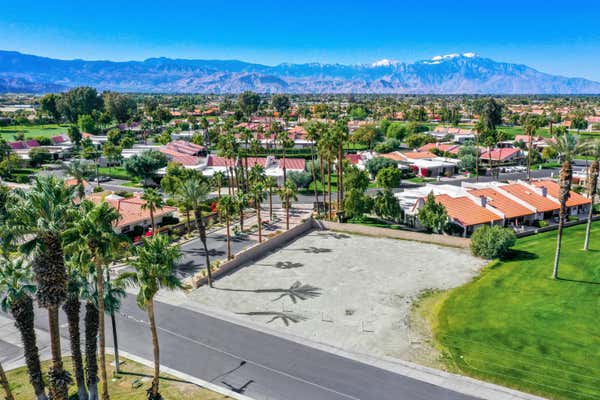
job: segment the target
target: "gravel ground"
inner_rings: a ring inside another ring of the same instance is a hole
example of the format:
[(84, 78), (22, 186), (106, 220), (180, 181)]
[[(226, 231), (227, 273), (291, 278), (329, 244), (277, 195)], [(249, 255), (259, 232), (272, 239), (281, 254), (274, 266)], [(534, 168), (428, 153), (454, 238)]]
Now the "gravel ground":
[(412, 348), (419, 345), (420, 339), (409, 328), (411, 301), (424, 289), (446, 289), (463, 284), (476, 275), (485, 262), (472, 256), (465, 250), (407, 241), (361, 236), (325, 231), (314, 231), (259, 261), (217, 281), (213, 291), (203, 287), (189, 295), (188, 300), (233, 312), (276, 329), (355, 352), (408, 359)]

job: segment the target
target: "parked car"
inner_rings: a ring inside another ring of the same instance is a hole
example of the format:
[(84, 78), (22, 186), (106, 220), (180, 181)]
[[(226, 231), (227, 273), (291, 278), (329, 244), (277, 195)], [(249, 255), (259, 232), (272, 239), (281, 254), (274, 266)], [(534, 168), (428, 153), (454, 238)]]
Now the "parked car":
[(112, 178), (108, 176), (99, 176), (98, 178), (98, 182), (102, 183), (104, 182), (108, 182), (112, 180)]

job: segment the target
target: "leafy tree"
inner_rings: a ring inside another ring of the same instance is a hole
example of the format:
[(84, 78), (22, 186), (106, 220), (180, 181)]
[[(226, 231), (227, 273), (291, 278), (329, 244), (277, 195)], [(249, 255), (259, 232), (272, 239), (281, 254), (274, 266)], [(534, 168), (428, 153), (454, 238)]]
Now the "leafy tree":
[(343, 205), (345, 214), (346, 217), (351, 219), (354, 218), (361, 218), (365, 213), (369, 213), (373, 206), (373, 202), (372, 198), (366, 195), (358, 189), (354, 188), (349, 188), (346, 192)]
[(373, 203), (373, 210), (378, 217), (390, 220), (397, 221), (400, 219), (402, 211), (398, 200), (389, 189), (384, 191), (378, 192), (375, 197)]
[(151, 387), (147, 393), (148, 400), (162, 400), (159, 390), (160, 366), (160, 353), (154, 308), (154, 298), (160, 289), (175, 290), (182, 290), (187, 288), (179, 279), (174, 272), (176, 262), (181, 258), (181, 251), (179, 246), (171, 246), (168, 236), (156, 235), (149, 240), (145, 238), (141, 247), (136, 248), (136, 259), (130, 263), (136, 271), (123, 273), (117, 278), (117, 282), (123, 282), (130, 286), (140, 288), (135, 300), (139, 307), (147, 312), (152, 338), (154, 358), (154, 374)]
[(390, 159), (382, 157), (376, 157), (367, 161), (366, 165), (366, 169), (372, 177), (376, 177), (380, 169), (387, 167), (396, 167), (397, 169), (398, 163)]
[(67, 133), (72, 143), (73, 143), (78, 147), (80, 146), (82, 138), (82, 135), (80, 130), (78, 126), (74, 124), (71, 124), (67, 130)]
[(36, 167), (48, 162), (52, 159), (48, 149), (39, 147), (34, 147), (29, 152), (29, 161), (31, 165)]
[(61, 95), (60, 101), (58, 103), (58, 109), (65, 118), (72, 123), (77, 123), (79, 115), (91, 115), (93, 111), (101, 111), (103, 107), (103, 101), (94, 88), (90, 87), (77, 87)]
[(353, 165), (347, 168), (344, 172), (344, 180), (346, 188), (348, 191), (353, 189), (359, 191), (357, 192), (363, 193), (368, 188), (369, 182), (369, 178), (366, 172), (359, 169)]
[(77, 124), (81, 132), (84, 132), (94, 134), (98, 132), (95, 121), (94, 120), (91, 115), (87, 114), (83, 114), (85, 115), (79, 115), (77, 122)]
[(293, 182), (299, 188), (305, 188), (311, 183), (312, 179), (311, 173), (303, 171), (291, 171), (287, 174), (287, 178)]
[(360, 106), (355, 106), (350, 109), (349, 112), (351, 119), (356, 120), (363, 120), (367, 118), (368, 114), (364, 107)]
[(271, 103), (274, 109), (278, 112), (280, 116), (282, 116), (289, 110), (291, 103), (290, 105), (290, 100), (288, 96), (283, 94), (274, 94), (271, 100)]
[(350, 141), (361, 144), (366, 145), (370, 148), (373, 148), (374, 143), (380, 140), (383, 136), (379, 128), (372, 124), (362, 126), (352, 133), (350, 137)]
[(123, 123), (129, 120), (135, 114), (137, 107), (135, 100), (131, 96), (119, 93), (112, 92), (108, 92), (103, 95), (105, 109), (109, 112), (110, 116), (120, 123)]
[(489, 97), (483, 104), (480, 113), (480, 120), (486, 130), (493, 131), (502, 123), (502, 105), (496, 102), (495, 98)]
[(395, 139), (388, 139), (383, 142), (379, 143), (374, 147), (374, 151), (378, 153), (383, 153), (383, 154), (392, 152), (399, 149), (401, 147), (401, 143), (399, 140)]
[(125, 166), (126, 171), (133, 176), (138, 177), (142, 180), (145, 186), (149, 185), (155, 176), (157, 171), (161, 168), (165, 167), (168, 163), (166, 156), (161, 152), (153, 150), (147, 150), (138, 155), (135, 155), (126, 161)]
[(423, 205), (419, 210), (418, 215), (419, 222), (430, 232), (441, 233), (447, 224), (448, 218), (446, 209), (443, 204), (436, 202), (433, 191), (428, 194), (428, 195)]
[(48, 115), (55, 121), (59, 121), (61, 117), (61, 113), (60, 113), (58, 105), (60, 101), (60, 95), (50, 93), (43, 96), (39, 99), (40, 105), (40, 111)]
[(509, 228), (504, 228), (500, 226), (486, 226), (478, 228), (471, 237), (471, 250), (474, 255), (488, 259), (501, 258), (505, 256), (516, 241), (515, 231)]
[(388, 127), (386, 131), (386, 137), (392, 139), (403, 140), (407, 134), (408, 132), (407, 126), (405, 124), (398, 122), (392, 122)]
[(405, 142), (408, 147), (415, 149), (429, 143), (435, 143), (437, 139), (433, 136), (428, 134), (418, 133), (414, 133), (406, 137)]
[(257, 112), (260, 105), (261, 100), (259, 95), (253, 92), (249, 91), (245, 91), (238, 96), (237, 102), (239, 109), (243, 112), (246, 117), (249, 117), (256, 112)]
[(379, 170), (376, 177), (377, 184), (387, 190), (394, 188), (400, 187), (402, 173), (399, 168), (391, 166), (390, 167), (386, 167)]

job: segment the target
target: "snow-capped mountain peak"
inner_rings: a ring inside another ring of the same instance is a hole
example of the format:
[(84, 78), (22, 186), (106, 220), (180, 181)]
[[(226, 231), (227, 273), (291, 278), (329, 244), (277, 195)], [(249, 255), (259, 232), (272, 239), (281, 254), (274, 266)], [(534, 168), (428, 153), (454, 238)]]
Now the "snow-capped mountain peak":
[(371, 64), (372, 67), (386, 67), (398, 64), (400, 62), (396, 60), (385, 59), (381, 59)]

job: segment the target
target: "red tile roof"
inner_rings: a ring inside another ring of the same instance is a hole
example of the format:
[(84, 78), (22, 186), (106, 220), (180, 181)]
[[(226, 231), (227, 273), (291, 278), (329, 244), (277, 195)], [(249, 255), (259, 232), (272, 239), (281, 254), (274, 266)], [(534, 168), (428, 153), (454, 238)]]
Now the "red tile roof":
[(362, 156), (359, 154), (347, 154), (345, 157), (345, 159), (349, 160), (350, 163), (355, 165), (359, 163), (362, 159)]
[(474, 201), (467, 197), (458, 197), (454, 198), (445, 194), (435, 196), (435, 200), (439, 203), (443, 204), (446, 209), (448, 216), (459, 223), (464, 226), (470, 226), (488, 223), (501, 220), (502, 218), (481, 206), (476, 204)]
[(515, 218), (533, 214), (534, 212), (526, 207), (492, 188), (486, 188), (482, 189), (475, 189), (469, 190), (469, 193), (478, 197), (485, 196), (487, 200), (487, 204), (493, 207), (502, 213), (508, 218)]
[(448, 144), (440, 143), (428, 143), (418, 149), (421, 152), (428, 152), (433, 149), (437, 149), (441, 151), (450, 153), (455, 154), (457, 154), (460, 147), (459, 145)]
[[(559, 198), (560, 187), (558, 183), (552, 180), (541, 180), (539, 181), (533, 181), (532, 184), (539, 188), (545, 187), (549, 195), (557, 199)], [(583, 205), (587, 204), (591, 204), (591, 201), (583, 196), (571, 190), (567, 203), (567, 207), (571, 207)]]
[[(118, 210), (121, 217), (117, 222), (115, 226), (119, 228), (128, 225), (132, 225), (140, 223), (143, 221), (150, 221), (150, 209), (142, 209), (142, 207), (146, 202), (139, 197), (110, 199), (112, 198), (105, 197), (104, 200), (108, 202), (112, 207)], [(174, 212), (178, 209), (174, 207), (166, 206), (156, 210), (154, 212), (155, 219)], [(104, 199), (97, 195), (92, 195), (87, 198), (95, 203), (99, 203)]]
[[(491, 157), (492, 161), (504, 161), (516, 155), (522, 151), (516, 148), (495, 148), (491, 150)], [(485, 151), (480, 155), (480, 159), (485, 160), (490, 160), (490, 152)]]
[(501, 186), (501, 189), (526, 202), (536, 208), (538, 212), (547, 212), (557, 210), (559, 209), (559, 204), (548, 198), (543, 196), (536, 191), (522, 184), (515, 183)]

